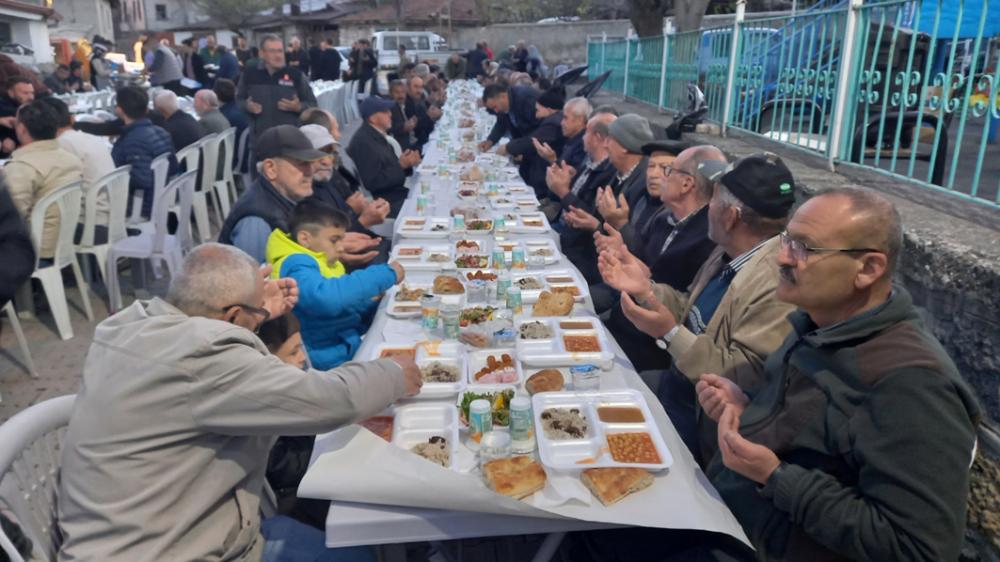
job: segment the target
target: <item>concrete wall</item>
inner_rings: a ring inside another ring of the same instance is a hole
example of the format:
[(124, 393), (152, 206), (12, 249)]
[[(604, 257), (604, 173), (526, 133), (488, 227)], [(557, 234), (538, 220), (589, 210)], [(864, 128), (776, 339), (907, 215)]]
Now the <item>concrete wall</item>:
[(456, 29), (450, 41), (450, 47), (469, 50), (479, 41), (487, 41), (496, 56), (500, 50), (521, 40), (537, 46), (548, 64), (552, 66), (564, 61), (571, 61), (575, 64), (585, 64), (587, 36), (600, 36), (604, 32), (610, 37), (625, 37), (631, 28), (629, 20), (607, 20), (605, 21), (587, 21), (544, 24), (498, 24), (482, 27)]
[(54, 0), (53, 7), (63, 18), (51, 33), (54, 38), (62, 38), (72, 40), (83, 38), (90, 40), (97, 34), (114, 41), (114, 30), (111, 6), (107, 0)]

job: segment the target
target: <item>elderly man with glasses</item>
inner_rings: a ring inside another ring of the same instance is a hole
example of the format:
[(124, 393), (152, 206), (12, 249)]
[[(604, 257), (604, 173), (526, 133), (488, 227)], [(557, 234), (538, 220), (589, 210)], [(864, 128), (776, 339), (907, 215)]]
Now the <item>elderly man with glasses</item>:
[(370, 552), (325, 549), (323, 532), (282, 516), (261, 519), (260, 510), (268, 454), (278, 435), (306, 435), (326, 432), (371, 416), (400, 398), (418, 393), (422, 377), (411, 358), (391, 358), (345, 364), (331, 370), (305, 370), (281, 361), (253, 334), (267, 318), (289, 312), (299, 299), (293, 279), (267, 280), (271, 267), (260, 268), (254, 259), (230, 245), (204, 244), (192, 250), (172, 280), (165, 299), (140, 300), (104, 321), (96, 328), (62, 450), (59, 496), (60, 560), (136, 561), (141, 560), (302, 560), (375, 561)]
[(696, 387), (704, 414), (718, 422), (717, 441), (719, 450), (705, 471), (747, 532), (761, 560), (958, 560), (963, 539), (970, 467), (981, 408), (949, 357), (921, 320), (906, 289), (892, 282), (903, 245), (899, 214), (890, 201), (873, 191), (857, 188), (840, 188), (820, 193), (799, 208), (780, 237), (776, 298), (799, 308), (788, 317), (793, 331), (766, 362), (766, 386), (749, 392), (726, 378), (705, 374)]
[(309, 139), (296, 127), (289, 125), (280, 125), (267, 130), (258, 139), (256, 149), (260, 161), (257, 165), (259, 174), (251, 185), (234, 204), (219, 234), (219, 242), (236, 246), (264, 264), (267, 239), (275, 228), (287, 230), (288, 222), (295, 204), (313, 193), (313, 177), (314, 163), (327, 156), (325, 152), (315, 150)]
[(718, 246), (696, 274), (687, 293), (652, 281), (647, 267), (636, 259), (624, 261), (609, 249), (601, 252), (598, 264), (606, 284), (621, 291), (621, 312), (640, 330), (655, 339), (653, 344), (662, 351), (662, 363), (667, 369), (659, 375), (657, 394), (676, 428), (697, 459), (705, 449), (706, 459), (714, 449), (714, 429), (697, 418), (695, 384), (703, 373), (718, 373), (751, 392), (763, 385), (764, 361), (792, 329), (785, 318), (793, 307), (776, 299), (777, 271), (775, 258), (780, 248), (779, 236), (794, 202), (794, 182), (790, 171), (776, 154), (764, 153), (744, 157), (728, 167), (724, 161), (708, 159), (700, 163), (697, 171), (716, 184), (708, 208), (708, 236)]

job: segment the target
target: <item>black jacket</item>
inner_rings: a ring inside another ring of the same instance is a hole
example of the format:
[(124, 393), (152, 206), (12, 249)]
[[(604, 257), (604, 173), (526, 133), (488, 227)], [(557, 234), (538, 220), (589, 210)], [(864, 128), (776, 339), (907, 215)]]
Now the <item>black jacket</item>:
[(290, 50), (286, 51), (286, 65), (287, 65), (298, 70), (304, 74), (308, 74), (310, 67), (310, 59), (309, 55), (305, 50), (301, 48), (297, 50)]
[(322, 64), (322, 55), (323, 51), (319, 46), (315, 46), (308, 49), (308, 72), (312, 80), (320, 79), (322, 74), (321, 68)]
[(13, 298), (17, 291), (30, 277), (35, 267), (35, 251), (27, 228), (15, 206), (4, 181), (0, 190), (0, 255), (4, 256), (3, 261), (4, 265), (0, 270), (0, 308)]
[[(561, 247), (565, 255), (581, 272), (589, 284), (599, 283), (601, 279), (597, 266), (597, 255), (592, 232), (577, 230), (565, 225), (560, 235)], [(560, 200), (560, 204), (565, 211), (572, 206), (597, 216), (595, 205), (597, 189), (609, 185), (615, 176), (616, 170), (606, 159), (593, 172), (575, 194), (571, 192)]]
[(582, 131), (575, 136), (565, 140), (562, 150), (559, 154), (559, 159), (571, 166), (579, 172), (581, 167), (587, 156), (584, 146), (583, 139), (585, 131)]
[(488, 55), (483, 49), (474, 49), (463, 55), (467, 60), (467, 66), (466, 77), (469, 79), (474, 79), (481, 75), (485, 74), (484, 62), (488, 60)]
[(294, 209), (295, 204), (277, 192), (273, 185), (265, 179), (262, 175), (258, 175), (256, 179), (244, 193), (237, 199), (225, 221), (219, 234), (218, 241), (223, 244), (233, 245), (232, 232), (236, 224), (245, 217), (257, 217), (263, 219), (272, 229), (279, 228), (287, 232), (288, 228), (288, 222)]
[(371, 125), (366, 123), (357, 130), (350, 141), (347, 152), (356, 165), (363, 185), (373, 196), (385, 198), (391, 205), (390, 217), (395, 218), (408, 194), (408, 190), (405, 186), (406, 172), (400, 165), (399, 160), (385, 136)]
[(316, 106), (316, 99), (305, 75), (296, 68), (286, 67), (270, 74), (262, 63), (243, 70), (237, 89), (236, 97), (242, 109), (246, 109), (245, 101), (249, 98), (262, 105), (263, 109), (259, 115), (249, 114), (252, 133), (255, 137), (268, 128), (284, 124), (298, 126), (298, 113), (278, 109), (277, 103), (281, 99), (291, 99), (297, 96), (301, 103), (303, 109)]
[(565, 139), (561, 129), (562, 112), (557, 112), (547, 117), (530, 133), (524, 136), (513, 139), (507, 144), (507, 152), (512, 156), (521, 156), (519, 172), (523, 180), (534, 189), (536, 195), (540, 199), (548, 196), (548, 190), (546, 182), (546, 174), (548, 162), (538, 155), (533, 143), (533, 139), (548, 144), (557, 154), (561, 153)]
[(339, 79), (341, 74), (342, 57), (338, 50), (334, 48), (329, 48), (321, 52), (319, 65), (320, 79), (333, 81)]
[(766, 383), (752, 398), (740, 418), (740, 434), (750, 441), (769, 447), (785, 465), (764, 488), (724, 467), (717, 453), (704, 471), (748, 535), (761, 561), (789, 560), (818, 562), (855, 560), (876, 561), (901, 560), (917, 562), (957, 560), (963, 543), (971, 457), (981, 410), (974, 395), (942, 347), (922, 322), (907, 291), (898, 285), (884, 304), (827, 328), (818, 328), (804, 311), (795, 311), (787, 317), (794, 330), (780, 347), (769, 355), (765, 366)]
[(428, 103), (424, 100), (416, 100), (408, 95), (406, 101), (407, 115), (417, 116), (417, 125), (414, 131), (418, 146), (423, 146), (427, 141), (435, 126), (435, 121), (428, 115)]
[[(0, 94), (0, 117), (7, 117), (16, 116), (19, 105), (16, 101), (5, 94)], [(14, 140), (15, 146), (19, 144), (14, 129), (0, 125), (0, 142), (6, 139)], [(3, 153), (5, 157), (11, 153)]]
[(536, 116), (536, 102), (540, 93), (532, 87), (526, 86), (512, 86), (509, 91), (509, 98), (510, 104), (508, 113), (499, 113), (495, 124), (487, 138), (495, 145), (501, 138), (508, 135), (513, 139), (528, 135), (540, 124)]
[[(204, 86), (208, 85), (209, 78), (204, 65), (204, 61), (200, 54), (195, 52), (184, 55), (183, 60), (184, 65), (182, 69), (183, 74), (188, 78), (199, 82)], [(189, 75), (188, 70), (188, 64), (189, 58), (193, 74), (194, 75)]]
[[(642, 253), (637, 256), (651, 268), (653, 282), (664, 283), (681, 292), (687, 291), (695, 275), (715, 248), (715, 244), (708, 238), (708, 206), (706, 205), (680, 226), (666, 251), (660, 252), (666, 238), (676, 229), (668, 221), (669, 214), (665, 213), (659, 216), (652, 227), (652, 234)], [(669, 355), (657, 348), (654, 339), (636, 328), (624, 315), (619, 305), (610, 307), (611, 314), (606, 326), (619, 343), (637, 371), (668, 368)]]
[(407, 132), (404, 127), (406, 122), (409, 118), (414, 116), (409, 107), (410, 104), (408, 99), (402, 108), (399, 104), (394, 105), (391, 111), (392, 123), (389, 133), (400, 145), (403, 150), (412, 148), (411, 136), (411, 132)]
[(178, 110), (165, 120), (163, 127), (169, 133), (176, 152), (198, 141), (206, 135), (205, 131), (199, 122), (193, 117), (184, 111)]

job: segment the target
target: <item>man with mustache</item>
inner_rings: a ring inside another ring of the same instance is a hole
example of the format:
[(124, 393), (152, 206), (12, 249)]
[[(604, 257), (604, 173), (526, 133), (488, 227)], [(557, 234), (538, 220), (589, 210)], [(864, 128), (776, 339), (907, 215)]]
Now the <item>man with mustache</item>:
[(612, 250), (601, 251), (598, 265), (605, 283), (621, 292), (621, 312), (640, 330), (656, 339), (655, 345), (662, 350), (665, 370), (660, 377), (657, 393), (676, 429), (696, 458), (714, 448), (714, 428), (704, 427), (702, 443), (698, 442), (697, 402), (694, 385), (703, 373), (718, 373), (751, 393), (763, 385), (763, 362), (791, 330), (786, 318), (792, 307), (774, 298), (778, 272), (775, 259), (780, 247), (778, 235), (783, 229), (794, 201), (794, 181), (790, 171), (776, 154), (764, 153), (746, 156), (731, 165), (719, 160), (705, 160), (698, 165), (698, 171), (716, 184), (709, 205), (709, 238), (718, 245), (695, 276), (688, 293), (651, 281), (649, 269), (637, 260), (622, 261)]
[(705, 414), (718, 422), (717, 442), (719, 450), (705, 471), (749, 536), (760, 560), (819, 561), (861, 560), (957, 561), (965, 527), (969, 467), (974, 451), (980, 406), (948, 356), (921, 320), (905, 288), (892, 283), (902, 246), (901, 218), (891, 202), (871, 190), (840, 187), (815, 196), (800, 207), (779, 237), (777, 299), (799, 307), (789, 318), (793, 331), (766, 363), (766, 385), (751, 393), (722, 377), (705, 373), (697, 385), (698, 397)]

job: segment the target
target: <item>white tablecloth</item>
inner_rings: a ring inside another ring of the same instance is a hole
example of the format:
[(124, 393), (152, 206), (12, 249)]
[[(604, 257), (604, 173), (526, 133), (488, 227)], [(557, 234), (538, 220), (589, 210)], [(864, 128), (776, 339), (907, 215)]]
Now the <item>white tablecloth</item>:
[[(537, 497), (523, 502), (492, 493), (480, 481), (477, 473), (459, 474), (427, 462), (355, 426), (317, 437), (313, 462), (298, 491), (301, 497), (323, 498), (332, 500), (327, 523), (327, 545), (339, 546), (591, 529), (619, 525), (634, 525), (682, 529), (698, 529), (724, 533), (748, 543), (742, 529), (686, 449), (661, 406), (631, 366), (618, 345), (611, 340), (617, 357), (611, 370), (602, 372), (601, 389), (632, 388), (643, 394), (674, 461), (669, 469), (656, 472), (653, 486), (607, 508), (594, 498), (572, 499), (558, 506)], [(437, 201), (424, 216), (447, 216), (448, 210), (461, 202), (452, 194), (453, 180), (441, 180), (416, 173), (411, 183), (411, 195), (400, 212), (400, 218), (417, 215), (415, 202), (419, 181), (431, 181)], [(383, 334), (388, 319), (383, 302), (356, 357), (368, 358), (374, 347), (386, 341)], [(431, 138), (424, 163), (436, 164), (446, 157)], [(415, 283), (433, 279), (433, 273), (409, 273), (407, 279)], [(551, 481), (572, 476), (549, 473)], [(563, 258), (556, 267), (574, 267)], [(413, 322), (413, 332), (419, 334), (419, 319)], [(585, 302), (586, 313), (592, 314), (592, 304)], [(457, 131), (444, 132), (457, 141)]]

